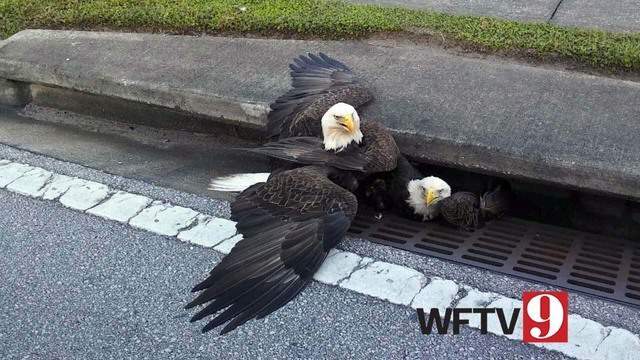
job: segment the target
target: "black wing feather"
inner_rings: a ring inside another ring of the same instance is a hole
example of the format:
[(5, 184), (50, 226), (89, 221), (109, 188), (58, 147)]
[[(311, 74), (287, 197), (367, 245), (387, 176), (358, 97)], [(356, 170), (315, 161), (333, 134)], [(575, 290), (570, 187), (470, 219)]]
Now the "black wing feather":
[(349, 149), (340, 152), (326, 151), (323, 147), (323, 143), (321, 139), (313, 137), (290, 137), (275, 142), (267, 143), (260, 147), (245, 150), (275, 158), (306, 165), (327, 165), (338, 169), (364, 172), (371, 161), (368, 155), (354, 147), (349, 152)]
[(320, 136), (320, 120), (323, 114), (333, 105), (339, 102), (345, 102), (357, 108), (370, 101), (372, 97), (371, 93), (357, 80), (351, 70), (344, 64), (322, 53), (316, 55), (311, 53), (306, 56), (302, 55), (294, 59), (290, 65), (292, 82), (292, 89), (277, 99), (270, 105), (271, 109), (267, 119), (267, 133), (270, 138), (282, 138), (292, 136)]
[(306, 167), (285, 171), (274, 175), (265, 183), (255, 185), (242, 192), (232, 206), (232, 219), (238, 221), (237, 226), (242, 232), (244, 237), (232, 250), (210, 273), (207, 279), (194, 287), (193, 292), (200, 291), (199, 295), (185, 307), (189, 308), (203, 304), (207, 304), (192, 317), (191, 321), (197, 321), (211, 315), (218, 314), (202, 329), (204, 333), (227, 322), (220, 334), (233, 330), (250, 319), (263, 317), (283, 306), (300, 292), (311, 280), (313, 275), (325, 259), (329, 250), (343, 238), (357, 210), (357, 203), (355, 196), (333, 183), (326, 177), (328, 170), (318, 167)]

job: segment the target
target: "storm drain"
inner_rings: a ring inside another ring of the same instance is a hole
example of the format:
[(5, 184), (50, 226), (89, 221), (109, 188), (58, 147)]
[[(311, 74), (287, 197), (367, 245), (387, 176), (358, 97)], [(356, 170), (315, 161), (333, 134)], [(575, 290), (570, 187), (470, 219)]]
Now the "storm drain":
[(419, 223), (388, 215), (381, 221), (366, 213), (358, 216), (353, 222), (350, 233), (374, 242), (426, 255), (475, 266), (526, 279), (553, 285), (640, 307), (640, 244), (625, 240), (591, 234), (514, 218), (504, 218), (490, 223), (475, 232), (465, 232), (435, 222)]

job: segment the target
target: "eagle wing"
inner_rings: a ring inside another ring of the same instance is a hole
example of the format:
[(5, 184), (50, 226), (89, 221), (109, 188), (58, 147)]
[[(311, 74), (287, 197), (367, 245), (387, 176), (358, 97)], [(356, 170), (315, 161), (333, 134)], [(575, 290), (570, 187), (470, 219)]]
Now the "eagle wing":
[(293, 89), (277, 99), (270, 105), (271, 111), (267, 118), (267, 133), (270, 138), (274, 139), (297, 136), (314, 136), (318, 137), (322, 136), (320, 121), (325, 112), (332, 106), (339, 102), (347, 103), (357, 108), (372, 100), (372, 94), (355, 77), (351, 70), (344, 64), (322, 53), (316, 55), (309, 53), (308, 56), (301, 55), (290, 64)]
[(245, 150), (294, 163), (308, 165), (326, 165), (343, 170), (364, 172), (371, 161), (367, 155), (361, 151), (352, 148), (339, 152), (327, 151), (324, 149), (322, 139), (314, 137), (292, 137), (265, 144), (257, 148), (245, 149)]
[(228, 322), (220, 334), (225, 334), (253, 318), (261, 318), (283, 306), (300, 292), (311, 280), (313, 275), (323, 262), (327, 254), (344, 236), (357, 210), (357, 201), (355, 196), (328, 180), (326, 168), (310, 166), (286, 171), (271, 176), (267, 182), (254, 185), (241, 193), (232, 205), (232, 219), (237, 221), (237, 229), (244, 237), (232, 250), (210, 273), (207, 279), (194, 287), (193, 292), (201, 292), (186, 308), (206, 304), (191, 320), (196, 321), (209, 315), (218, 314), (201, 330), (205, 332)]
[(342, 170), (362, 172), (366, 174), (390, 171), (396, 168), (399, 158), (401, 154), (391, 133), (381, 124), (371, 121), (360, 126), (363, 133), (363, 142), (359, 145), (352, 143), (344, 150), (337, 152), (324, 150), (322, 139), (314, 137), (291, 137), (268, 143), (260, 147), (245, 150), (274, 158), (305, 165), (327, 165)]

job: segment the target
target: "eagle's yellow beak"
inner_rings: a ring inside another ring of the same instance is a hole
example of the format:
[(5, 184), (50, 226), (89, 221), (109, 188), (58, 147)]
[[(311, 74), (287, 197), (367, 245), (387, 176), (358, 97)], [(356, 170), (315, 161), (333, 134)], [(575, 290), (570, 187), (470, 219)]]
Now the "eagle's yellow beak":
[(349, 133), (354, 133), (355, 129), (355, 124), (353, 118), (353, 117), (350, 113), (349, 115), (345, 115), (345, 116), (340, 118), (340, 124), (345, 126), (347, 129)]
[(425, 203), (426, 201), (427, 206), (431, 206), (433, 202), (437, 200), (438, 198), (437, 192), (432, 189), (428, 189), (424, 197)]

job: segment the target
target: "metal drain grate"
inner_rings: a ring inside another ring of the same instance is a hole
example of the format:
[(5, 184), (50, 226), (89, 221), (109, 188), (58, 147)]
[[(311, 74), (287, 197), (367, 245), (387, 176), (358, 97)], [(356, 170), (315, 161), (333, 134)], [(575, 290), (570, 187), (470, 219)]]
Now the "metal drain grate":
[(465, 232), (433, 222), (420, 223), (389, 215), (379, 222), (370, 214), (366, 212), (355, 219), (349, 232), (377, 243), (458, 262), (561, 287), (640, 307), (640, 244), (625, 240), (590, 234), (554, 226), (541, 224), (514, 218), (506, 218), (495, 221), (474, 232)]

